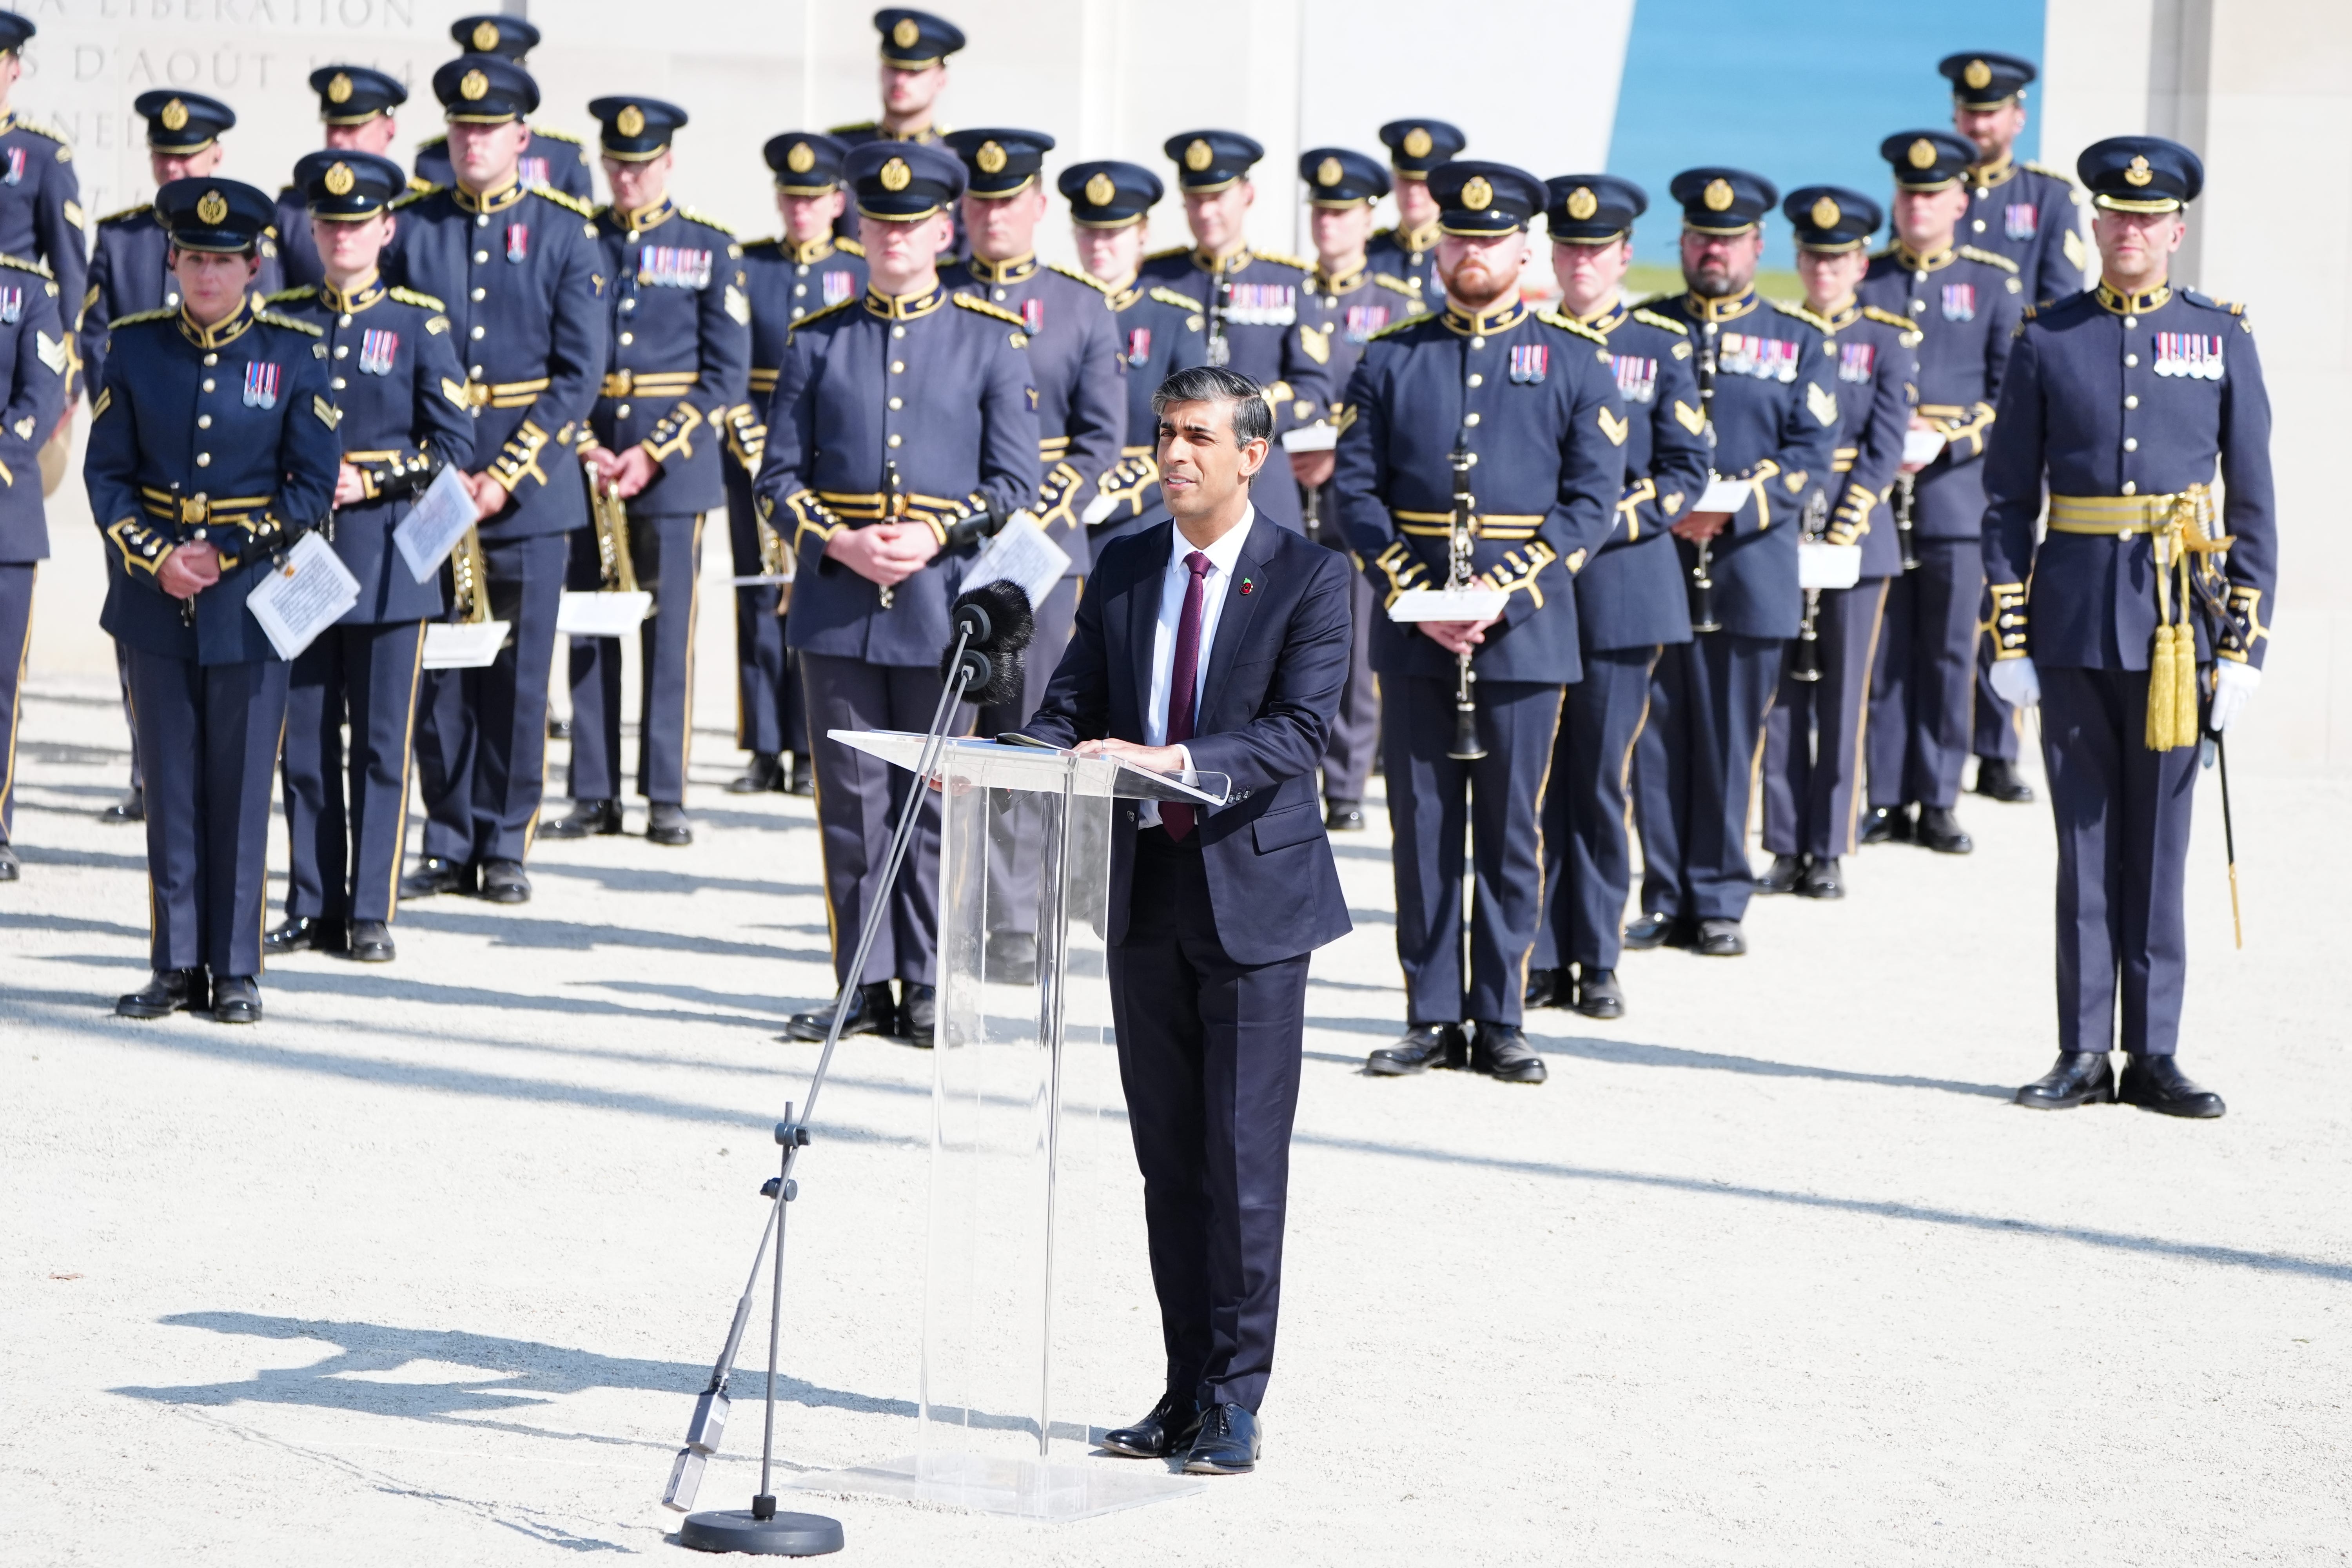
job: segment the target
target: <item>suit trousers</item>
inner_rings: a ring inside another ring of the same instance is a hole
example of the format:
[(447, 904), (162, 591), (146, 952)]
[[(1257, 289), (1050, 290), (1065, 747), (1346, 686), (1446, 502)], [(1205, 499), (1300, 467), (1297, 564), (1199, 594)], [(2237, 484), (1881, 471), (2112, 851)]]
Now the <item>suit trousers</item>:
[[(986, 925), (991, 932), (1035, 933), (1045, 815), (1040, 799), (1024, 792), (1016, 795), (1011, 809), (991, 814)], [(991, 737), (1024, 723), (1040, 704), (1072, 634), (1082, 580), (1065, 575), (1034, 608), (1035, 633), (1024, 656), (1022, 697), (1017, 703), (987, 706), (979, 710), (977, 734)]]
[(1855, 851), (1862, 799), (1864, 752), (1873, 670), (1887, 592), (1887, 579), (1875, 579), (1847, 589), (1821, 591), (1815, 619), (1820, 679), (1801, 682), (1784, 668), (1775, 706), (1768, 720), (1761, 778), (1763, 796), (1763, 847), (1771, 855), (1804, 855), (1819, 859), (1840, 858)]
[(1587, 651), (1583, 656), (1583, 679), (1568, 689), (1543, 814), (1545, 910), (1531, 962), (1535, 968), (1556, 969), (1573, 962), (1588, 972), (1615, 969), (1621, 953), (1622, 923), (1631, 881), (1629, 793), (1635, 747), (1649, 716), (1653, 671), (1663, 649), (1655, 646)]
[[(640, 720), (636, 765), (638, 794), (652, 802), (682, 805), (691, 739), (694, 634), (698, 610), (698, 580), (703, 518), (699, 513), (630, 517), (629, 546), (637, 584), (653, 595), (653, 613), (640, 626)], [(573, 800), (614, 800), (620, 796), (620, 770), (623, 650), (618, 637), (573, 637), (569, 660), (572, 731), (568, 791)], [(576, 592), (593, 592), (598, 585), (598, 556), (593, 529), (572, 534), (570, 586)]]
[(1990, 686), (1990, 671), (1994, 659), (1993, 612), (1989, 591), (1981, 607), (1979, 637), (1976, 647), (1972, 750), (1977, 758), (2015, 763), (2021, 753), (2022, 715), (1999, 696)]
[(17, 741), (24, 699), (24, 679), (28, 659), (33, 597), (38, 563), (0, 563), (0, 727), (5, 727), (5, 758), (0, 758), (0, 844), (13, 843), (14, 786), (16, 770)]
[(1129, 932), (1107, 955), (1122, 1082), (1138, 1163), (1144, 1179), (1150, 1258), (1161, 1317), (1169, 1393), (1259, 1408), (1270, 1376), (1278, 1312), (1290, 1144), (1300, 1081), (1308, 953), (1255, 966), (1230, 959), (1219, 938), (1198, 833), (1181, 845), (1154, 826), (1138, 834)]
[(2198, 747), (2152, 752), (2143, 744), (2148, 672), (2046, 667), (2040, 669), (2042, 747), (2058, 840), (2056, 984), (2060, 1044), (2063, 1050), (2166, 1055), (2176, 1051), (2185, 977), (2185, 865), (2189, 843)]
[(152, 779), (145, 807), (152, 931), (151, 965), (157, 971), (207, 967), (215, 978), (261, 974), (270, 797), (286, 722), (290, 665), (273, 659), (209, 665), (132, 648), (129, 654), (134, 722)]
[[(1327, 800), (1360, 802), (1363, 799), (1381, 736), (1381, 691), (1370, 660), (1371, 620), (1379, 595), (1360, 569), (1350, 572), (1350, 607), (1353, 637), (1349, 672), (1330, 729), (1322, 770), (1323, 793)], [(1324, 525), (1328, 538), (1334, 526), (1327, 521)]]
[(1896, 807), (1912, 802), (1946, 809), (1956, 804), (1972, 739), (1972, 697), (1976, 678), (1976, 648), (1981, 637), (1979, 606), (1985, 589), (1980, 543), (1976, 539), (1926, 539), (1914, 542), (1919, 566), (1891, 580), (1869, 718), (1868, 795), (1873, 807)]
[(1653, 673), (1651, 717), (1636, 747), (1636, 815), (1643, 852), (1643, 906), (1645, 911), (1690, 920), (1741, 920), (1754, 889), (1746, 842), (1751, 792), (1761, 760), (1765, 723), (1777, 691), (1786, 641), (1719, 631), (1665, 647)]
[(484, 544), (492, 617), (511, 622), (509, 644), (487, 668), (426, 671), (417, 744), (421, 785), (427, 816), (423, 853), (463, 865), (526, 858), (544, 797), (547, 719), (557, 616), (569, 551), (567, 535), (550, 534)]
[[(394, 918), (406, 825), (410, 766), (424, 635), (424, 623), (340, 624), (327, 628), (293, 661), (281, 775), (290, 854), (287, 916), (391, 922)], [(342, 740), (346, 713), (352, 733), (348, 760)]]
[[(830, 939), (837, 983), (868, 984), (888, 980), (933, 984), (938, 937), (939, 808), (935, 798), (907, 771), (824, 737), (833, 729), (926, 731), (945, 686), (935, 668), (878, 666), (858, 659), (803, 651), (800, 661), (814, 746), (815, 803), (821, 833)], [(899, 876), (887, 889), (881, 882), (898, 816), (911, 787), (923, 795)], [(888, 911), (860, 974), (846, 973), (867, 910), (887, 900)], [(950, 717), (950, 734), (969, 733), (966, 709)]]
[[(1521, 1022), (1528, 966), (1544, 910), (1542, 818), (1562, 710), (1562, 686), (1539, 682), (1482, 679), (1475, 684), (1478, 733), (1487, 755), (1477, 762), (1457, 762), (1448, 756), (1456, 727), (1454, 680), (1407, 676), (1385, 680), (1386, 712), (1382, 739), (1396, 882), (1398, 950), (1408, 993), (1409, 1024), (1478, 1021), (1514, 1026)], [(1475, 894), (1469, 919), (1469, 975), (1463, 973), (1463, 878), (1467, 832)]]
[[(810, 750), (796, 658), (785, 647), (786, 616), (781, 613), (783, 588), (774, 584), (736, 587), (734, 594), (738, 700), (736, 734), (739, 748), (763, 755), (791, 752), (805, 756)], [(730, 459), (726, 466), (731, 557), (735, 576), (758, 575), (762, 569), (748, 476)]]

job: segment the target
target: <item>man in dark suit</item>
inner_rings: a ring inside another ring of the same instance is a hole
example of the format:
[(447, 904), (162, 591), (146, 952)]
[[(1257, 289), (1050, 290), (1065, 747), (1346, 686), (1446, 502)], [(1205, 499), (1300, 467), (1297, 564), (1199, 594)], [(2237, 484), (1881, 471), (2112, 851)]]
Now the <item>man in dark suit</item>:
[(1261, 1449), (1256, 1413), (1270, 1376), (1279, 1291), (1290, 1139), (1298, 1090), (1309, 953), (1351, 929), (1318, 808), (1317, 775), (1348, 672), (1351, 630), (1349, 571), (1344, 557), (1258, 515), (1250, 489), (1268, 453), (1273, 416), (1256, 383), (1226, 368), (1200, 366), (1171, 376), (1154, 399), (1161, 489), (1172, 519), (1111, 543), (1097, 559), (1068, 647), (1025, 735), (1161, 771), (1198, 770), (1231, 779), (1230, 803), (1215, 809), (1137, 802), (1122, 806), (1112, 842), (1108, 963), (1123, 1085), (1146, 1195), (1150, 1256), (1167, 1353), (1167, 1391), (1141, 1422), (1107, 1434), (1105, 1447), (1140, 1458), (1186, 1453), (1188, 1472), (1223, 1475), (1253, 1469)]

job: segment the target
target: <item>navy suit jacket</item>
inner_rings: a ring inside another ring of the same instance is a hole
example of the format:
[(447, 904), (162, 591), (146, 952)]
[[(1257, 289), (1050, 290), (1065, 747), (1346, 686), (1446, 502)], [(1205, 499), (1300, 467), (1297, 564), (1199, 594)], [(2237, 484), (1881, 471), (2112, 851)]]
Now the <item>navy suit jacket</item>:
[[(1350, 569), (1344, 556), (1274, 523), (1261, 512), (1250, 530), (1220, 615), (1194, 736), (1187, 742), (1196, 770), (1230, 775), (1234, 800), (1201, 818), (1198, 828), (1218, 934), (1228, 956), (1241, 964), (1262, 964), (1298, 956), (1352, 929), (1322, 821), (1317, 775), (1351, 658)], [(1075, 632), (1036, 713), (1022, 732), (1059, 748), (1105, 737), (1145, 743), (1152, 645), (1174, 524), (1166, 519), (1103, 547), (1078, 605)], [(1124, 942), (1129, 911), (1139, 803), (1121, 802), (1113, 831), (1108, 942)]]

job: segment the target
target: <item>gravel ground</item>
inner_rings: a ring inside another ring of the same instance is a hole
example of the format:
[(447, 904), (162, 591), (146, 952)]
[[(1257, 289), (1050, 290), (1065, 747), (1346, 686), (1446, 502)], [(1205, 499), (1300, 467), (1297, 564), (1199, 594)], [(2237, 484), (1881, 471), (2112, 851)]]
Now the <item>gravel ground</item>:
[[(2345, 784), (2240, 779), (2248, 947), (2233, 952), (2211, 782), (2196, 856), (2187, 1066), (2231, 1098), (2225, 1121), (2187, 1125), (2119, 1108), (2033, 1116), (2006, 1101), (2053, 1054), (2047, 810), (1967, 804), (1979, 850), (1963, 860), (1890, 846), (1861, 856), (1843, 904), (1759, 900), (1744, 961), (1629, 954), (1625, 1021), (1537, 1016), (1551, 1082), (1528, 1089), (1453, 1074), (1383, 1082), (1358, 1070), (1400, 1020), (1384, 829), (1338, 846), (1358, 931), (1317, 955), (1295, 1164), (1282, 1345), (1261, 1471), (1159, 1506), (1061, 1526), (837, 1498), (852, 1560), (1087, 1564), (1153, 1554), (1250, 1563), (2343, 1563), (2352, 1540), (2345, 1391), (2352, 1357), (2342, 974), (2298, 937), (2342, 929), (2333, 893), (2352, 879)], [(815, 834), (806, 802), (719, 793), (737, 757), (714, 732), (695, 766), (698, 843), (667, 851), (635, 837), (543, 847), (527, 908), (444, 899), (405, 909), (391, 967), (307, 954), (272, 966), (258, 1029), (110, 1016), (146, 968), (142, 840), (91, 816), (120, 784), (124, 739), (109, 680), (37, 682), (17, 753), (22, 881), (0, 889), (0, 1562), (38, 1563), (561, 1563), (569, 1552), (676, 1552), (660, 1487), (751, 1258), (776, 1115), (802, 1092), (815, 1047), (777, 1043), (781, 1016), (829, 990)], [(930, 1058), (870, 1039), (845, 1047), (794, 1207), (780, 1457), (798, 1475), (908, 1452), (915, 1439)], [(1139, 1201), (1118, 1108), (1093, 1085), (1076, 1095), (1059, 1313), (1064, 1419), (1101, 1428), (1142, 1412), (1160, 1375)], [(757, 1422), (743, 1405), (702, 1501), (740, 1507), (755, 1481)]]

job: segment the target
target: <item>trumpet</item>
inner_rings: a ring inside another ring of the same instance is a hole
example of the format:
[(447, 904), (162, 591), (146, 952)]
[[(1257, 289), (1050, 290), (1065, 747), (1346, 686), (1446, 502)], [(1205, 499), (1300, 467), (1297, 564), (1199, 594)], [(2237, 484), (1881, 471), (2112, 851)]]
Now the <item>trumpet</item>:
[[(1703, 539), (1696, 542), (1695, 563), (1691, 571), (1691, 617), (1695, 633), (1710, 633), (1722, 629), (1714, 611), (1710, 541)], [(1710, 320), (1702, 324), (1702, 350), (1698, 369), (1705, 437), (1711, 454), (1718, 440), (1712, 420), (1712, 405), (1716, 392), (1717, 325)], [(1710, 461), (1709, 479), (1716, 477)]]
[[(1818, 682), (1822, 678), (1817, 620), (1821, 589), (1804, 588), (1804, 609), (1790, 678), (1795, 681), (1809, 683)], [(1826, 490), (1817, 488), (1806, 501), (1800, 534), (1801, 543), (1819, 541), (1824, 534), (1829, 504)]]
[(458, 624), (482, 624), (491, 619), (486, 555), (476, 527), (469, 527), (449, 557), (452, 583), (452, 604)]
[[(1475, 579), (1473, 521), (1475, 503), (1468, 478), (1477, 458), (1468, 450), (1468, 426), (1461, 426), (1448, 461), (1453, 476), (1453, 506), (1450, 516), (1448, 592), (1468, 588)], [(1457, 655), (1457, 687), (1455, 701), (1455, 735), (1447, 755), (1455, 761), (1476, 761), (1488, 754), (1478, 739), (1471, 652), (1467, 648)]]
[(614, 489), (599, 479), (594, 464), (583, 462), (583, 468), (589, 492), (593, 522), (598, 552), (601, 592), (636, 592), (638, 587), (634, 570), (625, 501)]

